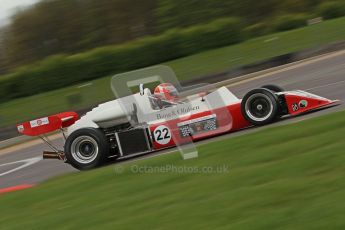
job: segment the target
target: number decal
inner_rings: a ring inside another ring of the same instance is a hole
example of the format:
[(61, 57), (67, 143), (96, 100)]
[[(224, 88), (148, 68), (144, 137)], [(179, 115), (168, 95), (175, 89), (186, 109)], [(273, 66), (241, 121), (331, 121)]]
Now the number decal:
[(171, 134), (170, 130), (167, 126), (163, 125), (159, 125), (161, 126), (156, 127), (153, 133), (154, 134), (154, 138), (157, 143), (161, 145), (165, 145), (169, 143), (171, 139)]
[(163, 140), (162, 135), (161, 137), (162, 131), (160, 130), (156, 130), (155, 132), (156, 136), (155, 134), (156, 137), (154, 138), (158, 141), (159, 141)]
[(299, 107), (296, 103), (292, 105), (292, 108), (294, 112), (299, 110)]
[(165, 132), (164, 137), (164, 139), (170, 139), (171, 138), (169, 129), (168, 128), (164, 128), (163, 131), (164, 134)]

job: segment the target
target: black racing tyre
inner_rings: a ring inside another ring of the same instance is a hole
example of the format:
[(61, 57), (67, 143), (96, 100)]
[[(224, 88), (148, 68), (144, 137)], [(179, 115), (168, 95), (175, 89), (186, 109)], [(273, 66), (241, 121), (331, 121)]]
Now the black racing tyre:
[(105, 163), (109, 155), (109, 151), (110, 147), (105, 135), (101, 130), (93, 128), (84, 128), (77, 130), (70, 134), (66, 141), (64, 149), (67, 162), (77, 169), (80, 170), (87, 170), (95, 168), (100, 166)]
[(279, 109), (278, 98), (272, 91), (264, 88), (261, 88), (252, 90), (245, 95), (241, 103), (241, 109), (242, 113), (246, 120), (248, 120), (251, 124), (259, 126), (268, 124), (274, 121), (276, 117), (277, 117), (279, 113)]
[(260, 88), (263, 88), (268, 89), (274, 92), (281, 92), (285, 91), (283, 88), (277, 85), (269, 84), (263, 86)]

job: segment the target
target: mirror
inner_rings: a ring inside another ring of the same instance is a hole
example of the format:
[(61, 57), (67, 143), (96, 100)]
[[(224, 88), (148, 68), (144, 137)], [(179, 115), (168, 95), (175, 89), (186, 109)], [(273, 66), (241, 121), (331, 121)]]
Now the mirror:
[(144, 94), (144, 84), (139, 84), (139, 91), (141, 96), (145, 95)]

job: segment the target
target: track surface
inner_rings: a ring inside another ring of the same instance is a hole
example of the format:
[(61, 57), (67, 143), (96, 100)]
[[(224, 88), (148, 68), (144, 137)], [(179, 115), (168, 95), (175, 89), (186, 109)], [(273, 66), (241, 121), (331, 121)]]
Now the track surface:
[[(308, 91), (330, 99), (338, 99), (345, 102), (345, 53), (337, 56), (331, 56), (326, 59), (311, 63), (307, 63), (294, 69), (288, 69), (263, 78), (256, 79), (231, 86), (229, 88), (234, 94), (241, 98), (245, 93), (254, 88), (259, 87), (265, 84), (277, 84), (283, 87), (287, 90), (299, 89)], [(41, 160), (41, 154), (43, 149), (47, 149), (44, 144), (38, 144), (22, 149), (15, 150), (0, 156), (0, 189), (21, 184), (36, 184), (53, 177), (76, 171), (73, 167), (56, 160)], [(338, 106), (334, 107), (309, 114), (292, 119), (287, 119), (272, 125), (279, 125), (313, 117), (332, 112), (345, 109), (345, 103)], [(220, 137), (206, 140), (200, 143), (212, 141), (249, 132), (257, 131), (259, 128), (251, 128), (240, 132), (224, 135)], [(63, 143), (62, 139), (58, 139), (53, 142), (61, 147)], [(153, 155), (162, 154), (160, 152)]]

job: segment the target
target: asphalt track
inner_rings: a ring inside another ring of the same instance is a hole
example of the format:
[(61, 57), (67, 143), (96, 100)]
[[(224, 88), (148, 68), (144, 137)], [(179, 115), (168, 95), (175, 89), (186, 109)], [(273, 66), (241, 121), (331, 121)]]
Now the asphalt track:
[[(245, 93), (254, 88), (267, 84), (277, 84), (283, 87), (287, 90), (302, 89), (330, 99), (338, 99), (345, 102), (345, 52), (341, 52), (336, 55), (328, 55), (315, 61), (308, 61), (277, 71), (249, 80), (245, 80), (240, 83), (232, 84), (229, 88), (234, 94), (241, 98)], [(36, 143), (24, 148), (12, 148), (8, 152), (0, 151), (0, 189), (18, 185), (37, 184), (50, 178), (72, 172), (77, 172), (74, 168), (57, 160), (41, 160), (42, 150), (47, 149), (45, 145)], [(328, 113), (345, 109), (345, 103), (340, 105), (291, 119), (286, 119), (272, 125), (277, 125), (294, 122)], [(241, 135), (250, 132), (254, 132), (265, 127), (259, 128), (252, 128), (199, 142), (204, 143), (237, 135)], [(61, 138), (53, 141), (57, 146), (62, 146), (63, 142)], [(165, 152), (159, 152), (144, 157), (148, 157), (164, 153)]]

